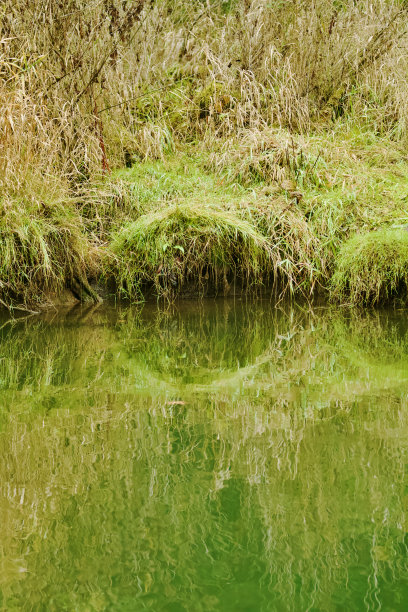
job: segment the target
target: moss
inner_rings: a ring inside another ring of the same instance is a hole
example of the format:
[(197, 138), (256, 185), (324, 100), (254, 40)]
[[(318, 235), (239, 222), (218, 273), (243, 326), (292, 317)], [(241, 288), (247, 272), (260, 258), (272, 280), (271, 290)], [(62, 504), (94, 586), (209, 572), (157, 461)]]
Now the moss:
[(408, 292), (408, 231), (404, 228), (398, 229), (385, 229), (354, 236), (344, 243), (337, 257), (336, 268), (332, 280), (333, 295), (340, 299), (349, 301), (354, 304), (374, 304)]

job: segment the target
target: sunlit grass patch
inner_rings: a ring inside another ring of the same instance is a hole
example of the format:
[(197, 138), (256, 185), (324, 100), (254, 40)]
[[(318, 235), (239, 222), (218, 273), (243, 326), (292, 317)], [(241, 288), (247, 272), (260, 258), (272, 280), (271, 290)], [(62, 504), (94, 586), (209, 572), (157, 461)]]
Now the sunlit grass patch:
[(336, 268), (332, 280), (333, 296), (339, 299), (346, 300), (355, 304), (377, 303), (407, 293), (408, 285), (408, 231), (404, 228), (395, 229), (391, 228), (356, 235), (344, 243), (337, 258)]
[(197, 148), (188, 152), (184, 150), (167, 157), (165, 160), (149, 161), (141, 163), (137, 163), (130, 168), (118, 170), (112, 176), (113, 183), (118, 180), (128, 187), (129, 192), (133, 198), (146, 208), (159, 202), (171, 202), (189, 198), (204, 200), (210, 195), (212, 199), (217, 198), (223, 199), (245, 193), (246, 189), (233, 184), (216, 173), (207, 168), (206, 163), (208, 155)]
[(147, 161), (138, 163), (129, 168), (117, 169), (112, 175), (94, 183), (81, 198), (82, 203), (80, 210), (88, 230), (94, 233), (97, 238), (103, 241), (109, 241), (111, 236), (125, 225), (154, 210), (159, 206), (165, 207), (188, 200), (205, 204), (209, 201), (219, 204), (238, 199), (240, 195), (247, 194), (244, 188), (226, 184), (216, 175), (203, 171), (200, 154), (189, 155), (181, 152), (163, 160)]

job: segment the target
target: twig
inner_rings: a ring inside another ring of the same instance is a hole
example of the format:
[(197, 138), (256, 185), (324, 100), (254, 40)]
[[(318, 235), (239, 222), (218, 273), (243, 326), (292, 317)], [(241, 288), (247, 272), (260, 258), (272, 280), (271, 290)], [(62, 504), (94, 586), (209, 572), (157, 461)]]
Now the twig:
[(0, 299), (0, 304), (4, 306), (10, 313), (14, 310), (16, 310), (29, 313), (29, 314), (36, 315), (41, 313), (38, 311), (34, 311), (26, 307), (21, 306), (7, 305), (4, 301)]

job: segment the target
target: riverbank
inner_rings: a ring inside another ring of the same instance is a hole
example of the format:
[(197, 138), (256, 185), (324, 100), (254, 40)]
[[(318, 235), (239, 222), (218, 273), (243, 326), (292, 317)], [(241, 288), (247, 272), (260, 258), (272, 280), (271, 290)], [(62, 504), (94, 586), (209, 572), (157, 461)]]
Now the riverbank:
[(196, 2), (160, 0), (89, 2), (74, 0), (70, 7), (7, 0), (0, 28), (0, 296), (2, 306), (28, 308), (69, 300), (98, 301), (102, 294), (138, 301), (152, 295), (171, 300), (176, 296), (219, 295), (273, 288), (278, 294), (325, 295), (340, 303), (373, 304), (406, 299), (408, 262), (407, 177), (407, 6), (399, 0), (360, 3), (329, 0), (272, 3), (267, 0)]
[(59, 180), (47, 178), (42, 186), (29, 184), (30, 196), (2, 202), (0, 292), (3, 305), (44, 304), (67, 299), (67, 288), (78, 300), (93, 301), (98, 299), (88, 282), (101, 292), (132, 300), (142, 300), (146, 294), (168, 298), (214, 294), (227, 295), (238, 287), (241, 292), (258, 290), (263, 286), (274, 287), (278, 293), (299, 294), (309, 297), (321, 292), (343, 303), (367, 304), (405, 298), (408, 284), (408, 218), (406, 203), (408, 196), (408, 158), (402, 145), (349, 122), (339, 120), (332, 128), (301, 136), (282, 129), (245, 130), (227, 140), (214, 141), (211, 152), (199, 144), (182, 147), (156, 160), (135, 160), (131, 167), (117, 170), (79, 188), (74, 195)]

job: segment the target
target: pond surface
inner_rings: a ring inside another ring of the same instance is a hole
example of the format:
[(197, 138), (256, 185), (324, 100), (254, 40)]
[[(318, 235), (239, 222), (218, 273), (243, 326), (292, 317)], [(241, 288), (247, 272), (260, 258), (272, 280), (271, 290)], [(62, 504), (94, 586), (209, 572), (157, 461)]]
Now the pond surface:
[(344, 309), (275, 305), (266, 299), (253, 302), (222, 300), (184, 303), (165, 310), (155, 306), (83, 309), (0, 322), (0, 608), (6, 610), (208, 612), (335, 610), (407, 610), (408, 602), (408, 311), (355, 312)]

